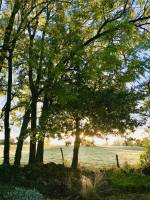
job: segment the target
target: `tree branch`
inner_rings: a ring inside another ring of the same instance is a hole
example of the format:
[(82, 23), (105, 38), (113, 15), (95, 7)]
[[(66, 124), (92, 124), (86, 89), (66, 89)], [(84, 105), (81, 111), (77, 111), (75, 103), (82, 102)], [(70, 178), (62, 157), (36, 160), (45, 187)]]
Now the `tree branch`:
[(96, 35), (93, 37), (89, 39), (85, 42), (84, 42), (83, 46), (87, 46), (89, 44), (93, 41), (99, 38), (105, 34), (109, 33), (111, 31), (110, 29), (105, 31), (101, 33), (101, 32), (107, 25), (108, 24), (117, 20), (121, 18), (126, 12), (127, 4), (128, 4), (128, 0), (126, 0), (124, 4), (123, 10), (122, 10), (118, 13), (111, 19), (106, 19), (103, 23), (98, 30)]

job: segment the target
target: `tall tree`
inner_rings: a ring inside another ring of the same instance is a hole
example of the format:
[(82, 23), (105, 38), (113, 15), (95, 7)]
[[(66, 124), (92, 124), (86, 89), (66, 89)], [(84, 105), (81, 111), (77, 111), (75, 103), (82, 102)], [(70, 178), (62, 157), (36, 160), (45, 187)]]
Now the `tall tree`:
[(12, 90), (12, 64), (13, 66), (12, 61), (13, 57), (12, 50), (9, 50), (8, 63), (8, 82), (7, 95), (7, 99), (5, 107), (4, 122), (5, 135), (4, 146), (4, 159), (3, 163), (7, 165), (9, 164), (9, 153), (10, 141), (9, 143), (10, 137), (10, 112), (11, 106)]
[(35, 135), (36, 137), (37, 120), (37, 109), (38, 95), (38, 91), (36, 86), (34, 82), (33, 73), (34, 68), (33, 57), (33, 48), (34, 38), (35, 36), (38, 23), (38, 19), (33, 29), (33, 33), (32, 33), (29, 25), (29, 35), (30, 39), (29, 52), (29, 84), (31, 92), (31, 129), (32, 133), (30, 137), (30, 143), (29, 160), (29, 164), (31, 164), (35, 162), (36, 150), (36, 140)]

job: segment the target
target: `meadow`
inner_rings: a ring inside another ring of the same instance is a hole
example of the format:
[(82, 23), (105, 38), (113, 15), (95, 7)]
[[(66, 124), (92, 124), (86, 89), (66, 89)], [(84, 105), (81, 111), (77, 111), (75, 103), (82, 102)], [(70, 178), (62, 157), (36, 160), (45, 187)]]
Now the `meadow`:
[[(132, 146), (99, 146), (89, 147), (81, 146), (79, 153), (79, 165), (91, 169), (95, 168), (96, 169), (103, 167), (112, 167), (116, 166), (116, 154), (118, 154), (120, 165), (122, 166), (126, 163), (130, 164), (131, 165), (135, 165), (139, 163), (140, 154), (144, 151), (142, 147)], [(59, 164), (62, 163), (62, 159), (60, 149), (62, 147), (64, 155), (65, 163), (69, 166), (71, 162), (72, 157), (73, 147), (71, 146), (58, 146), (46, 145), (45, 148), (44, 157), (44, 161), (45, 163), (54, 162)], [(27, 164), (28, 160), (29, 147), (28, 145), (24, 145), (23, 150), (21, 165)], [(11, 163), (13, 163), (13, 161), (15, 153), (16, 145), (11, 145), (11, 149), (10, 153), (11, 159)], [(4, 146), (0, 145), (0, 154), (1, 162), (2, 164), (3, 147)]]

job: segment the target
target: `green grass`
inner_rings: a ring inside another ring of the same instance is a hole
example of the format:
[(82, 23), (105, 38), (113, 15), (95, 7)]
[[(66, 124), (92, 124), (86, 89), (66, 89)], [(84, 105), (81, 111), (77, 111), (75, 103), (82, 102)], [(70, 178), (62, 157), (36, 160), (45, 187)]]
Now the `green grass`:
[(118, 194), (110, 196), (104, 199), (105, 200), (150, 200), (150, 193), (141, 194), (135, 193), (131, 193), (133, 194), (120, 194), (116, 195)]
[[(102, 200), (104, 199), (105, 200), (150, 200), (150, 176), (143, 176), (140, 169), (132, 168), (129, 166), (122, 169), (114, 169), (106, 170), (106, 177), (105, 177), (108, 183), (103, 189), (101, 194)], [(102, 192), (105, 191), (104, 193)]]
[(119, 170), (118, 171), (114, 171), (109, 177), (110, 184), (113, 188), (122, 190), (127, 191), (136, 191), (141, 192), (146, 191), (150, 191), (150, 178), (149, 176), (145, 176), (138, 173), (130, 173)]

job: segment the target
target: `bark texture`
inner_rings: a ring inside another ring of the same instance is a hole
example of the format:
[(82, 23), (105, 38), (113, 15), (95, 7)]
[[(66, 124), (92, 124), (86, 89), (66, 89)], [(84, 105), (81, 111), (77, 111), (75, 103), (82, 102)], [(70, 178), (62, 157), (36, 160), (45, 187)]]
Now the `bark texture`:
[(75, 121), (76, 125), (76, 128), (75, 139), (73, 153), (72, 166), (71, 164), (72, 169), (76, 170), (78, 167), (78, 163), (79, 149), (81, 140), (80, 137), (80, 121), (77, 117)]
[(9, 165), (9, 159), (10, 143), (10, 117), (11, 101), (12, 85), (12, 67), (13, 51), (11, 50), (9, 50), (8, 63), (8, 80), (7, 95), (7, 99), (5, 107), (4, 120), (4, 138), (5, 136), (4, 145), (4, 158), (3, 162), (5, 165)]
[(27, 130), (30, 119), (30, 115), (31, 111), (29, 107), (25, 112), (23, 119), (22, 126), (20, 131), (20, 135), (19, 136), (17, 145), (15, 155), (14, 165), (19, 166), (20, 166), (21, 159), (22, 153), (23, 144), (26, 133), (26, 129)]

